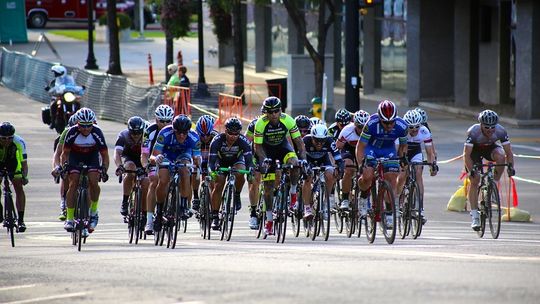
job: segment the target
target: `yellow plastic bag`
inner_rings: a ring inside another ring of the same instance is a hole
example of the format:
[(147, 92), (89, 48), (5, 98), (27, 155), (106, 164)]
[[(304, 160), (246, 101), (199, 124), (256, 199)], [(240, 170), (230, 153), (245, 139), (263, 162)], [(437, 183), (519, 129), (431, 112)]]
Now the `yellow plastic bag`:
[(523, 222), (530, 222), (531, 220), (531, 216), (529, 212), (527, 211), (516, 208), (510, 208), (510, 218), (508, 218), (508, 215), (507, 208), (502, 208), (503, 213), (502, 216), (502, 221)]
[(460, 186), (457, 190), (451, 197), (448, 202), (447, 206), (447, 210), (449, 211), (453, 211), (460, 212), (466, 211), (467, 200), (466, 187), (464, 186)]

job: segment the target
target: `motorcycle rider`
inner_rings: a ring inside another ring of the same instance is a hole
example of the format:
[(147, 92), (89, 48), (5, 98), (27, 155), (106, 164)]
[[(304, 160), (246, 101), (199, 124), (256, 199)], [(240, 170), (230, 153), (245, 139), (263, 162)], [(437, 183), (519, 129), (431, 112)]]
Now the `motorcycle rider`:
[[(56, 104), (57, 100), (57, 96), (61, 95), (66, 92), (67, 89), (77, 96), (80, 96), (84, 94), (85, 88), (84, 86), (78, 86), (75, 81), (73, 77), (67, 73), (67, 69), (63, 65), (56, 64), (51, 67), (51, 71), (54, 73), (54, 78), (45, 89), (52, 97), (51, 99), (50, 108), (51, 122), (50, 127), (52, 130), (55, 126), (57, 106)], [(79, 109), (75, 109), (75, 111)]]

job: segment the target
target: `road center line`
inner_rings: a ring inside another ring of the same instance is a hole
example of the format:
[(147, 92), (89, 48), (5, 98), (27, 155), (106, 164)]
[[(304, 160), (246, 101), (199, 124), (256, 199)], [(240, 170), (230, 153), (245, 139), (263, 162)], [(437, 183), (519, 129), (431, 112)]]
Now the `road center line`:
[(60, 299), (76, 297), (80, 297), (84, 296), (88, 294), (87, 292), (78, 292), (80, 293), (75, 293), (59, 295), (44, 297), (39, 297), (35, 298), (16, 301), (10, 302), (6, 302), (3, 304), (18, 304), (27, 303), (40, 302), (53, 300)]
[(26, 285), (20, 285), (4, 287), (0, 287), (0, 291), (14, 290), (19, 289), (35, 287), (37, 285), (35, 284), (30, 284)]

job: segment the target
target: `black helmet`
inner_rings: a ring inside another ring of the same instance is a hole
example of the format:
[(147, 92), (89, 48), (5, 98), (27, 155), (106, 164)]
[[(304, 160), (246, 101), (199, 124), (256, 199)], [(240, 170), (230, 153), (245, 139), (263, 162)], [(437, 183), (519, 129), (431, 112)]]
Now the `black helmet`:
[(9, 136), (13, 136), (15, 132), (15, 129), (13, 125), (9, 122), (3, 122), (1, 126), (0, 124), (0, 136), (4, 136), (8, 137)]
[(270, 110), (279, 109), (281, 108), (281, 100), (277, 97), (273, 96), (269, 96), (271, 97), (268, 97), (263, 101), (262, 112), (265, 113)]
[(499, 117), (498, 117), (497, 113), (491, 110), (485, 110), (481, 112), (480, 112), (478, 116), (478, 121), (482, 124), (486, 125), (487, 126), (493, 126), (497, 125)]
[(343, 108), (342, 108), (338, 110), (335, 115), (335, 121), (343, 124), (347, 124), (352, 121), (351, 120), (352, 116), (350, 112), (347, 110)]
[(312, 125), (312, 123), (310, 119), (307, 116), (303, 115), (299, 115), (295, 117), (295, 121), (298, 128), (301, 129), (310, 129)]
[(173, 121), (173, 129), (179, 132), (185, 132), (191, 129), (192, 125), (192, 123), (189, 117), (183, 114), (180, 114), (175, 117)]
[(137, 116), (132, 116), (128, 121), (128, 130), (134, 133), (141, 133), (144, 131), (145, 123), (143, 119), (141, 117)]
[(228, 118), (225, 123), (225, 127), (226, 131), (236, 133), (241, 131), (242, 130), (242, 126), (241, 122), (238, 118), (234, 117), (230, 117), (232, 118)]

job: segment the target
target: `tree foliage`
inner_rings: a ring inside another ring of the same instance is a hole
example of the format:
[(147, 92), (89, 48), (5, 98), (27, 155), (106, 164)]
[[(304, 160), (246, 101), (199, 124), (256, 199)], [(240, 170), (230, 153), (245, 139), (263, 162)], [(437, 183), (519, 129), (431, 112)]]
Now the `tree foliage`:
[(191, 1), (187, 0), (163, 0), (161, 14), (161, 24), (164, 31), (167, 37), (178, 38), (187, 36), (189, 32), (190, 19), (192, 14), (193, 9)]
[(229, 1), (219, 0), (209, 0), (208, 3), (210, 11), (210, 17), (212, 20), (214, 26), (213, 31), (216, 36), (219, 43), (227, 43), (231, 40), (232, 36), (232, 26), (231, 7)]

